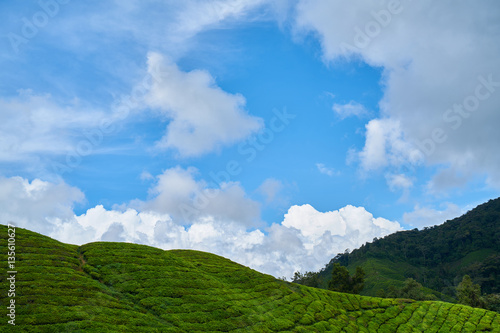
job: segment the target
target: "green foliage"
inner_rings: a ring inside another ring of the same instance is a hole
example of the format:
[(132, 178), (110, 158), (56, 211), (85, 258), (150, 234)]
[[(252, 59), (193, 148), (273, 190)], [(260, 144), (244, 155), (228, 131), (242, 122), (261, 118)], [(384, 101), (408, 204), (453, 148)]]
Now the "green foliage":
[(365, 273), (361, 266), (357, 266), (356, 268), (356, 272), (352, 278), (351, 279), (352, 289), (352, 293), (358, 294), (362, 291), (364, 287)]
[(481, 299), (484, 305), (484, 308), (488, 310), (495, 311), (500, 313), (500, 294), (490, 294), (483, 296)]
[(311, 287), (313, 287), (317, 288), (321, 286), (322, 282), (317, 273), (306, 271), (306, 273), (304, 274), (297, 272), (294, 273), (294, 277), (292, 278), (292, 282)]
[(426, 300), (434, 300), (437, 298), (433, 294), (427, 293), (425, 291), (421, 284), (416, 281), (412, 278), (408, 278), (405, 282), (403, 286), (399, 288), (393, 285), (388, 288), (388, 292), (382, 296), (384, 297), (397, 298), (403, 298), (423, 301)]
[(469, 275), (465, 275), (460, 283), (456, 289), (458, 302), (462, 304), (468, 305), (474, 307), (483, 307), (484, 305), (481, 299), (481, 288), (478, 284), (474, 284), (471, 279)]
[(365, 272), (360, 266), (356, 267), (356, 273), (351, 277), (346, 267), (342, 266), (338, 263), (335, 263), (332, 272), (332, 277), (328, 285), (328, 289), (334, 291), (348, 293), (356, 294), (360, 293), (364, 286)]
[[(61, 243), (35, 233), (19, 228), (16, 232), (17, 277), (16, 282), (16, 328), (9, 327), (6, 320), (0, 321), (0, 332), (228, 332), (378, 332), (413, 331), (470, 332), (476, 330), (500, 331), (500, 315), (485, 310), (439, 302), (419, 302), (397, 299), (385, 299), (334, 292), (282, 281), (209, 253), (183, 250), (166, 251), (136, 244), (103, 242), (87, 244), (80, 247)], [(0, 253), (6, 253), (6, 227), (0, 225)], [(7, 269), (6, 261), (1, 262), (0, 279), (5, 282)], [(7, 292), (0, 292), (0, 304), (8, 303)], [(358, 283), (362, 275), (359, 271), (351, 277)]]
[(328, 285), (328, 289), (333, 291), (344, 292), (348, 292), (352, 291), (351, 284), (351, 278), (348, 271), (346, 267), (342, 266), (338, 263), (335, 263), (332, 272), (332, 277)]

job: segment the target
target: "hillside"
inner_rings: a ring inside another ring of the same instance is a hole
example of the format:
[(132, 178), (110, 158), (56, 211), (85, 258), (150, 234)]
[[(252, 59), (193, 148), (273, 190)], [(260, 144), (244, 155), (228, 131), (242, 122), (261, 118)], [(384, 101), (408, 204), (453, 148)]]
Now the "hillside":
[[(425, 330), (431, 332), (455, 332), (500, 331), (500, 314), (470, 307), (441, 302), (416, 302), (409, 300), (384, 299), (337, 293), (281, 281), (215, 255), (196, 251), (179, 250), (167, 251), (135, 244), (98, 242), (79, 247), (62, 243), (30, 231), (17, 228), (15, 238), (16, 263), (15, 300), (16, 307), (15, 330), (7, 321), (5, 305), (11, 301), (7, 296), (7, 265), (4, 259), (0, 276), (2, 283), (1, 302), (4, 313), (0, 325), (0, 332), (220, 332), (353, 332), (409, 332), (413, 330)], [(7, 256), (7, 227), (1, 225), (1, 254)]]
[(479, 206), (462, 216), (435, 227), (398, 232), (366, 244), (348, 254), (342, 254), (333, 259), (319, 275), (323, 281), (323, 286), (330, 277), (333, 263), (339, 262), (353, 272), (356, 266), (362, 266), (367, 274), (365, 288), (361, 294), (374, 296), (379, 295), (391, 285), (401, 286), (406, 278), (413, 278), (426, 287), (432, 289), (434, 294), (441, 299), (451, 299), (455, 294), (454, 289), (465, 274), (470, 275), (474, 282), (481, 285), (483, 293), (500, 293), (500, 199), (495, 199)]

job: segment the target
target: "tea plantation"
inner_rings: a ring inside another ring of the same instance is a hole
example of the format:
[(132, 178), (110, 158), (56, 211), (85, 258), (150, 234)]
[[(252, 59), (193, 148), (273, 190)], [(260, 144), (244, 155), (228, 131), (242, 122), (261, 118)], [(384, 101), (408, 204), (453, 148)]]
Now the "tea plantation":
[(0, 274), (2, 291), (0, 298), (3, 310), (0, 325), (0, 332), (221, 332), (474, 332), (500, 332), (500, 313), (443, 302), (416, 302), (409, 300), (384, 299), (331, 292), (281, 281), (215, 255), (196, 251), (180, 250), (166, 251), (136, 244), (99, 242), (82, 246), (68, 245), (24, 229), (16, 228), (16, 308), (15, 327), (7, 323), (6, 306), (11, 299), (7, 295), (7, 227), (2, 225), (0, 229), (1, 238), (2, 267)]

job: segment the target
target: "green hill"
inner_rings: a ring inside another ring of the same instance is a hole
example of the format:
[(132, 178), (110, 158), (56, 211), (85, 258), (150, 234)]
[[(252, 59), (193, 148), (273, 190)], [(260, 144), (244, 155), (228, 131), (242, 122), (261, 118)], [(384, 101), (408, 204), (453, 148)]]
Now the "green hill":
[[(196, 251), (179, 250), (167, 251), (135, 244), (99, 242), (80, 246), (64, 244), (36, 233), (18, 228), (16, 234), (15, 328), (7, 323), (6, 306), (12, 300), (7, 295), (7, 261), (3, 259), (0, 276), (2, 283), (1, 302), (4, 313), (0, 325), (0, 332), (226, 332), (412, 332), (417, 331), (448, 332), (500, 331), (500, 314), (470, 307), (441, 302), (416, 302), (409, 300), (384, 299), (331, 292), (281, 281), (215, 255)], [(7, 226), (0, 226), (2, 256), (7, 257)]]
[(347, 267), (353, 273), (356, 266), (362, 266), (367, 276), (363, 295), (380, 295), (391, 286), (402, 286), (405, 279), (413, 278), (427, 288), (428, 293), (432, 293), (442, 300), (452, 300), (455, 295), (455, 288), (461, 280), (464, 275), (469, 275), (475, 283), (479, 284), (484, 293), (500, 293), (500, 198), (488, 202), (479, 206), (462, 216), (435, 227), (398, 232), (364, 245), (348, 254), (342, 254), (333, 259), (319, 275), (325, 288), (331, 274), (333, 263), (337, 262)]

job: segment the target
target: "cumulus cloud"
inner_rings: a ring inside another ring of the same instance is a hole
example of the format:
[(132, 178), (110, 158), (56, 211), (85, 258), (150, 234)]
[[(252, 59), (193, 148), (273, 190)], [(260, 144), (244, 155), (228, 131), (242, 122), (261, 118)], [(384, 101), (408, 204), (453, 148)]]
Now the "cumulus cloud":
[(156, 177), (157, 181), (149, 191), (151, 198), (144, 202), (136, 201), (132, 203), (141, 209), (170, 214), (175, 220), (184, 223), (189, 223), (201, 217), (211, 216), (220, 221), (235, 221), (250, 226), (255, 225), (259, 222), (260, 210), (259, 204), (248, 197), (238, 182), (224, 182), (217, 184), (195, 179), (197, 172), (195, 168), (184, 169), (179, 167), (175, 167), (164, 171), (161, 175)]
[(438, 210), (427, 207), (420, 207), (419, 205), (415, 206), (414, 211), (407, 213), (403, 214), (403, 221), (410, 226), (420, 228), (437, 225), (441, 224), (448, 220), (458, 217), (464, 213), (462, 209), (456, 205), (452, 203), (445, 203), (446, 208), (442, 210)]
[(419, 149), (424, 155), (428, 164), (446, 164), (452, 172), (465, 174), (466, 179), (478, 174), (488, 174), (488, 184), (500, 186), (499, 156), (496, 152), (500, 134), (495, 128), (500, 121), (500, 115), (497, 111), (500, 100), (500, 44), (496, 43), (500, 28), (496, 23), (500, 20), (497, 2), (489, 1), (474, 3), (464, 1), (370, 1), (356, 2), (346, 6), (341, 0), (300, 0), (297, 6), (295, 28), (297, 32), (312, 32), (320, 38), (325, 61), (360, 59), (370, 65), (384, 68), (383, 83), (384, 95), (380, 103), (381, 117), (370, 122), (367, 126), (366, 144), (360, 156), (362, 169), (387, 168), (391, 163), (391, 158), (397, 161), (405, 160), (409, 163), (415, 162), (415, 154), (403, 153)]
[(148, 71), (155, 79), (146, 100), (148, 105), (160, 111), (169, 121), (165, 135), (156, 145), (161, 148), (174, 148), (183, 156), (195, 156), (210, 152), (222, 146), (231, 144), (241, 140), (262, 128), (263, 124), (262, 119), (250, 115), (244, 110), (245, 98), (238, 94), (227, 93), (217, 86), (214, 79), (208, 72), (201, 70), (195, 70), (188, 72), (183, 72), (175, 64), (167, 62), (159, 53), (150, 53), (148, 59)]
[[(158, 222), (169, 223), (169, 230), (175, 230), (180, 227), (172, 222), (170, 215), (156, 212), (140, 212), (132, 208), (107, 210), (101, 204), (87, 210), (84, 214), (78, 215), (74, 215), (70, 218), (53, 217), (50, 221), (57, 226), (51, 236), (63, 241), (71, 243), (80, 244), (96, 241), (121, 241), (138, 243), (152, 245), (156, 244), (154, 237), (155, 228)], [(168, 237), (168, 230), (164, 230), (163, 237)], [(158, 228), (161, 230), (161, 224)]]
[(168, 215), (152, 211), (140, 212), (130, 208), (124, 211), (107, 210), (100, 206), (90, 209), (84, 214), (65, 221), (59, 221), (59, 226), (53, 236), (63, 241), (71, 241), (79, 244), (98, 240), (136, 242), (166, 249), (195, 249), (221, 255), (265, 273), (281, 276), (291, 277), (295, 271), (320, 270), (332, 257), (348, 248), (356, 248), (375, 237), (382, 237), (401, 229), (400, 224), (381, 218), (375, 218), (362, 207), (347, 206), (337, 211), (321, 213), (309, 205), (291, 207), (282, 222), (263, 230), (257, 229), (252, 230), (237, 222), (222, 222), (212, 216), (201, 217), (188, 225), (181, 226)]
[(50, 221), (50, 217), (58, 217), (64, 219), (70, 219), (73, 215), (73, 208), (75, 204), (83, 202), (84, 198), (84, 194), (78, 189), (63, 182), (57, 183), (48, 182), (37, 179), (30, 181), (21, 177), (16, 177), (8, 178), (0, 177), (0, 221), (6, 223), (10, 222), (17, 226), (30, 229), (34, 231), (46, 234), (50, 234), (54, 229), (54, 224)]
[[(100, 204), (77, 216), (73, 211), (73, 205), (84, 199), (83, 192), (64, 183), (56, 184), (39, 180), (28, 181), (22, 178), (0, 178), (0, 197), (1, 201), (0, 219), (5, 223), (12, 221), (18, 226), (40, 232), (64, 242), (80, 244), (96, 241), (119, 241), (139, 243), (166, 249), (195, 249), (218, 254), (265, 273), (281, 276), (291, 277), (295, 271), (319, 270), (336, 254), (348, 248), (356, 248), (375, 237), (381, 237), (401, 229), (399, 223), (380, 218), (376, 218), (362, 207), (347, 206), (336, 211), (320, 212), (308, 205), (290, 207), (282, 222), (266, 228), (251, 228), (243, 221), (236, 218), (218, 215), (218, 211), (207, 210), (188, 223), (179, 223), (170, 210), (176, 205), (150, 206), (148, 210), (129, 207), (107, 209)], [(161, 181), (172, 180), (170, 191), (182, 192), (181, 198), (188, 198), (193, 189), (204, 189), (199, 182), (193, 180), (193, 171), (175, 168), (160, 175), (165, 177), (154, 186), (164, 187)], [(232, 193), (219, 189), (222, 193), (219, 200), (226, 200), (225, 207), (232, 206)], [(165, 195), (165, 201), (170, 200), (172, 192)]]
[(363, 150), (359, 153), (359, 157), (362, 168), (365, 171), (377, 170), (389, 166), (398, 167), (406, 163), (417, 164), (422, 160), (423, 154), (409, 143), (405, 139), (404, 134), (400, 126), (400, 123), (391, 119), (373, 119), (366, 126), (366, 142)]
[(343, 104), (339, 104), (335, 103), (332, 107), (333, 111), (341, 118), (339, 119), (343, 119), (354, 116), (355, 117), (361, 117), (365, 116), (369, 114), (368, 110), (361, 104), (354, 101), (350, 101), (349, 103)]
[(307, 239), (306, 248), (312, 248), (317, 245), (325, 234), (329, 234), (333, 236), (340, 236), (344, 238), (344, 244), (349, 245), (345, 247), (356, 247), (363, 243), (372, 239), (378, 237), (397, 231), (401, 229), (399, 224), (382, 218), (374, 218), (372, 214), (368, 212), (362, 207), (356, 207), (349, 205), (336, 211), (324, 212), (326, 213), (319, 212), (309, 205), (304, 205), (300, 206), (292, 206), (287, 213), (282, 224), (283, 226), (297, 229), (304, 238)]

